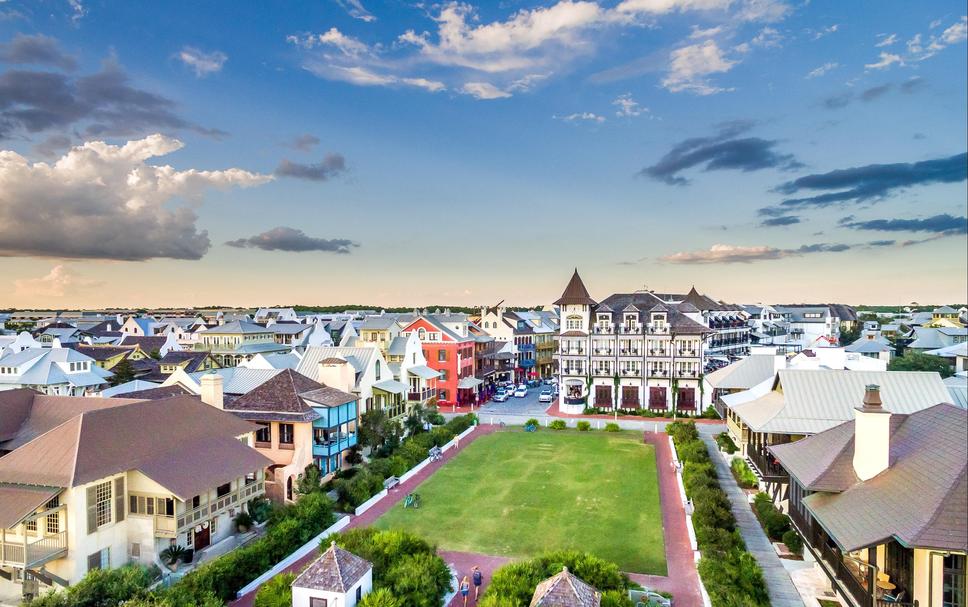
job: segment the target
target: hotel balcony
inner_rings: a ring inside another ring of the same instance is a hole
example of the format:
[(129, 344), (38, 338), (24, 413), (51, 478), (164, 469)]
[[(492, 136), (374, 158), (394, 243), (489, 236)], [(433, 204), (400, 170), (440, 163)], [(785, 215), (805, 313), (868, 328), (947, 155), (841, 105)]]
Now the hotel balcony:
[(357, 436), (355, 432), (341, 434), (332, 433), (328, 439), (314, 439), (313, 444), (313, 457), (328, 457), (339, 453), (356, 445), (357, 443)]
[(614, 355), (614, 350), (610, 349), (602, 348), (595, 348), (593, 351), (593, 356), (606, 356), (610, 357)]
[(596, 324), (592, 326), (592, 334), (614, 334), (614, 329), (611, 324), (605, 325)]
[(584, 348), (570, 348), (568, 349), (561, 349), (560, 352), (561, 355), (570, 356), (581, 356), (585, 355), (586, 351)]
[(642, 334), (642, 325), (639, 323), (635, 323), (633, 324), (620, 324), (618, 330), (619, 334), (631, 335), (638, 334)]
[(695, 357), (699, 357), (699, 350), (693, 349), (680, 349), (675, 351), (675, 356), (683, 358)]
[(12, 539), (0, 540), (0, 565), (7, 566), (14, 566), (24, 568), (34, 568), (67, 555), (67, 531), (61, 532), (32, 540), (29, 535), (17, 540)]
[(670, 356), (670, 350), (664, 349), (649, 349), (647, 354), (651, 357), (666, 357)]
[(619, 355), (623, 357), (640, 357), (643, 350), (634, 348), (628, 349), (619, 349)]
[(563, 398), (564, 404), (573, 406), (580, 405), (585, 405), (587, 401), (587, 398), (583, 396), (581, 397), (567, 397), (567, 396)]

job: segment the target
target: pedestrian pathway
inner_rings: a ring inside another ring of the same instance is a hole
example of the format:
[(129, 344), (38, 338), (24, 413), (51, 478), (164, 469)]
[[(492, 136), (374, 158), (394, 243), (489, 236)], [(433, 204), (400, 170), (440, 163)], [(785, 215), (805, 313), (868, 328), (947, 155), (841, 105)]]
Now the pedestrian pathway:
[(770, 604), (774, 607), (804, 607), (804, 603), (791, 578), (762, 528), (748, 503), (746, 495), (737, 484), (728, 466), (719, 453), (713, 437), (704, 432), (702, 437), (716, 468), (721, 487), (729, 497), (738, 528), (747, 547), (762, 569), (770, 599)]
[[(493, 432), (500, 429), (496, 426), (479, 425), (476, 430), (462, 440), (458, 446), (445, 452), (442, 459), (430, 464), (405, 482), (398, 485), (389, 491), (387, 496), (361, 515), (352, 517), (347, 529), (369, 526), (398, 502), (470, 444), (479, 437)], [(318, 551), (313, 551), (286, 568), (284, 572), (299, 572), (319, 555)], [(253, 607), (257, 589), (229, 604), (233, 607)]]
[[(466, 575), (472, 581), (472, 569), (476, 566), (481, 570), (483, 577), (480, 595), (482, 597), (495, 571), (511, 560), (507, 557), (495, 556), (464, 552), (439, 550), (438, 553), (445, 562), (453, 567), (457, 574), (458, 582)], [(451, 601), (448, 607), (463, 607), (463, 599), (459, 591)], [(474, 588), (472, 584), (467, 603), (468, 607), (477, 604), (474, 600)]]

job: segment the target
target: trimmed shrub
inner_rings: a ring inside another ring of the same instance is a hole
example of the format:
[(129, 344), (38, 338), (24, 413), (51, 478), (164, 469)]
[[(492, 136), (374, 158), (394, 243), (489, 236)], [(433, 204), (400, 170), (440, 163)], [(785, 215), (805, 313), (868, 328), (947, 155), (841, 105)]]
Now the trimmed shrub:
[(548, 426), (551, 430), (563, 430), (567, 428), (567, 425), (565, 421), (560, 419), (556, 419), (551, 422)]
[(670, 435), (678, 447), (678, 443), (698, 439), (699, 435), (698, 430), (694, 422), (687, 422), (677, 421), (671, 423), (666, 426), (666, 433)]
[(380, 588), (374, 590), (363, 597), (357, 605), (360, 607), (401, 607), (401, 603), (387, 588)]
[(153, 569), (139, 565), (126, 565), (115, 569), (97, 569), (89, 571), (79, 582), (65, 589), (52, 591), (44, 594), (29, 603), (29, 607), (99, 607), (119, 604), (127, 600), (145, 598), (149, 595), (148, 588), (159, 575), (157, 568)]
[[(565, 567), (574, 574), (603, 593), (603, 604), (605, 593), (611, 591), (626, 595), (630, 584), (628, 579), (615, 564), (586, 553), (575, 551), (555, 551), (540, 555), (530, 560), (512, 562), (499, 569), (493, 574), (484, 598), (488, 604), (497, 607), (519, 606), (529, 604), (537, 583), (558, 573)], [(628, 604), (608, 603), (613, 607), (628, 607)]]
[(352, 508), (356, 507), (365, 502), (371, 497), (382, 490), (384, 477), (374, 473), (368, 468), (367, 467), (350, 479), (339, 479), (335, 484), (335, 488), (338, 493), (340, 502)]
[(680, 460), (684, 462), (705, 463), (709, 461), (709, 457), (706, 444), (699, 438), (676, 444), (677, 452)]
[(717, 444), (721, 450), (728, 454), (734, 454), (739, 449), (727, 431), (716, 435), (716, 440)]
[(607, 590), (602, 593), (600, 600), (601, 607), (634, 607), (627, 591)]
[(578, 421), (576, 425), (578, 431), (586, 432), (591, 430), (591, 423), (587, 421)]
[(731, 470), (737, 482), (741, 487), (750, 489), (758, 487), (759, 480), (749, 467), (745, 460), (738, 458), (734, 458), (731, 463)]
[(604, 431), (607, 432), (619, 432), (620, 428), (618, 424), (613, 422), (608, 422), (604, 427)]
[(769, 538), (773, 541), (782, 541), (783, 536), (787, 531), (791, 529), (789, 517), (778, 510), (769, 495), (765, 493), (758, 493), (754, 499), (753, 508), (764, 530)]
[(535, 418), (530, 418), (525, 422), (524, 426), (529, 426), (530, 425), (535, 427), (536, 428), (540, 428), (541, 426), (539, 421)]
[(803, 556), (803, 541), (798, 532), (792, 528), (783, 533), (782, 537), (782, 541), (792, 553), (798, 556)]
[(297, 576), (292, 573), (283, 573), (272, 578), (258, 589), (254, 601), (254, 607), (291, 607), (292, 603), (292, 592), (291, 585)]

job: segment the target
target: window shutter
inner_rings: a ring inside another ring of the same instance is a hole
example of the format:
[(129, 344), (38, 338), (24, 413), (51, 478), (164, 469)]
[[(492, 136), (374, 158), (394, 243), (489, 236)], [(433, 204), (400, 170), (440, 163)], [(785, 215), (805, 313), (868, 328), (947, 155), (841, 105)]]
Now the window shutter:
[(97, 529), (96, 491), (96, 486), (87, 487), (86, 493), (87, 507), (87, 533), (89, 534), (94, 533)]
[(123, 476), (115, 479), (114, 486), (114, 494), (115, 522), (122, 522), (125, 518), (125, 479)]

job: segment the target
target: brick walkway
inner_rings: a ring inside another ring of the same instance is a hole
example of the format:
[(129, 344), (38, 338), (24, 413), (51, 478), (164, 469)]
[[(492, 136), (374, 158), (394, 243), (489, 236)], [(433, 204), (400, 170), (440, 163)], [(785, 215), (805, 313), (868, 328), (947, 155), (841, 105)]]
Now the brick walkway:
[(732, 510), (737, 522), (737, 526), (747, 547), (762, 569), (772, 607), (804, 607), (804, 602), (793, 583), (789, 573), (785, 568), (753, 512), (747, 500), (746, 495), (739, 487), (728, 466), (720, 454), (713, 438), (704, 434), (703, 439), (717, 471), (721, 487), (730, 499)]
[[(388, 495), (371, 508), (359, 516), (352, 516), (347, 529), (369, 526), (441, 467), (451, 460), (454, 456), (479, 437), (489, 434), (499, 429), (499, 426), (479, 425), (476, 430), (460, 442), (459, 446), (445, 452), (442, 459), (429, 465), (411, 478), (389, 491)], [(313, 551), (284, 570), (284, 572), (298, 572), (320, 555), (317, 551)], [(229, 604), (235, 607), (252, 607), (258, 588)]]
[[(475, 604), (473, 592), (472, 569), (475, 566), (479, 567), (483, 574), (483, 581), (480, 593), (482, 597), (490, 581), (494, 571), (512, 560), (506, 557), (483, 555), (482, 554), (440, 550), (439, 554), (448, 565), (452, 565), (457, 572), (458, 582), (466, 575), (471, 583), (471, 591), (467, 603), (469, 607)], [(463, 607), (463, 600), (459, 592), (446, 607)]]
[(703, 607), (702, 599), (699, 587), (699, 581), (686, 525), (685, 512), (680, 497), (677, 478), (672, 463), (672, 456), (667, 434), (646, 432), (644, 441), (655, 448), (664, 533), (665, 551), (668, 575), (660, 576), (637, 574), (628, 574), (632, 580), (644, 586), (672, 593), (676, 606), (687, 607)]

